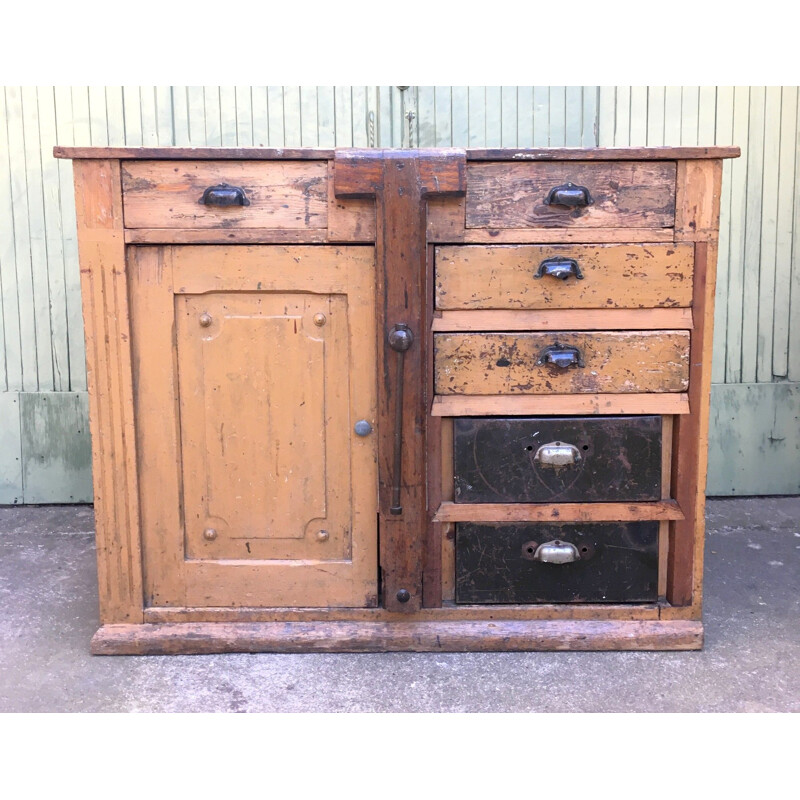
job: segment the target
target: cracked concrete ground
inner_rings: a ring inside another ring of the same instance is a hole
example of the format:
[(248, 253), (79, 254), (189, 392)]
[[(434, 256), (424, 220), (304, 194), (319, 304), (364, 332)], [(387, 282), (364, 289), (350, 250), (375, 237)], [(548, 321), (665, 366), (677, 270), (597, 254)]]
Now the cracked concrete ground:
[(572, 653), (240, 655), (141, 657), (91, 657), (88, 642), (98, 626), (92, 508), (84, 506), (0, 508), (0, 712), (298, 712), (302, 711), (429, 712), (650, 712), (800, 711), (800, 497), (710, 500), (707, 507), (705, 651), (684, 653)]

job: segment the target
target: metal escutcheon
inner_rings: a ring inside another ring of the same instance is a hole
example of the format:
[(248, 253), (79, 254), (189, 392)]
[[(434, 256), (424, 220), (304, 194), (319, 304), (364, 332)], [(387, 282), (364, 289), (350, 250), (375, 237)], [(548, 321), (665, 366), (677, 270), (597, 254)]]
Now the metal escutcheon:
[(371, 433), (373, 429), (371, 424), (366, 420), (363, 419), (356, 422), (354, 426), (354, 431), (358, 436), (365, 437)]
[(559, 467), (573, 465), (582, 459), (579, 449), (575, 445), (558, 442), (552, 442), (540, 446), (534, 456), (534, 461), (539, 462), (542, 466), (553, 467)]
[(580, 560), (580, 554), (577, 547), (572, 543), (555, 540), (550, 542), (544, 543), (538, 546), (533, 557), (534, 560), (544, 563), (560, 564), (571, 563)]

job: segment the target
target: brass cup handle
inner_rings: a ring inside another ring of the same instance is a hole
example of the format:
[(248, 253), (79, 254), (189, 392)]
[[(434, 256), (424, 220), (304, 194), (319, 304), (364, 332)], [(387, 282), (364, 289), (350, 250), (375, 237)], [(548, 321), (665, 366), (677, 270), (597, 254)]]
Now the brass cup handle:
[(534, 460), (544, 467), (552, 467), (554, 468), (574, 465), (581, 460), (581, 454), (578, 448), (574, 445), (557, 441), (550, 443), (541, 445), (537, 450), (534, 456)]
[(545, 205), (553, 205), (571, 208), (584, 207), (591, 205), (594, 203), (588, 188), (569, 182), (550, 189), (544, 201)]
[(544, 563), (559, 564), (571, 563), (580, 560), (581, 557), (578, 549), (574, 544), (557, 540), (540, 544), (534, 553), (533, 560)]
[(249, 206), (250, 202), (243, 188), (222, 183), (218, 185), (207, 188), (198, 202), (205, 205), (221, 207), (236, 206)]

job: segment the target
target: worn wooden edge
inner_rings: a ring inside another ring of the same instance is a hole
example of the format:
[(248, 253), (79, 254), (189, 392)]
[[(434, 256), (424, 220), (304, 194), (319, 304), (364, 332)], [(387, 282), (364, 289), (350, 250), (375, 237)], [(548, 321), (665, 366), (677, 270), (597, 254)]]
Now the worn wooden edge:
[(583, 330), (654, 330), (667, 329), (690, 330), (692, 326), (692, 312), (690, 308), (658, 308), (654, 309), (564, 309), (542, 310), (515, 310), (475, 309), (439, 311), (432, 323), (432, 331), (437, 332)]
[(504, 395), (488, 396), (473, 396), (439, 395), (434, 397), (431, 409), (432, 416), (474, 416), (563, 414), (689, 414), (689, 401), (686, 393), (654, 393), (650, 394), (610, 394), (511, 396)]
[[(467, 159), (475, 161), (500, 160), (504, 161), (553, 160), (633, 160), (735, 158), (741, 156), (740, 148), (731, 146), (697, 147), (667, 147), (613, 148), (598, 147), (588, 148), (474, 148), (465, 150)], [(52, 154), (57, 158), (86, 159), (90, 158), (205, 159), (255, 159), (259, 160), (278, 159), (331, 159), (335, 154), (360, 150), (356, 148), (274, 148), (252, 147), (237, 148), (227, 147), (75, 147), (55, 146)], [(391, 149), (382, 152), (392, 153)]]
[(354, 652), (585, 651), (641, 650), (700, 650), (704, 643), (702, 622), (688, 620), (604, 621), (495, 621), (461, 622), (292, 622), (270, 623), (185, 623), (102, 626), (91, 640), (91, 652), (95, 655), (152, 655), (274, 652), (279, 653), (329, 652)]
[(327, 228), (309, 229), (240, 229), (220, 228), (198, 229), (127, 229), (124, 234), (126, 243), (131, 244), (325, 244), (342, 243), (373, 244), (375, 237), (358, 234), (351, 237), (340, 237), (332, 238)]
[(55, 146), (52, 151), (55, 158), (78, 159), (196, 159), (200, 160), (215, 159), (262, 160), (327, 160), (333, 158), (335, 150), (327, 148), (273, 148), (251, 147), (238, 148), (226, 147), (77, 147)]
[(742, 151), (736, 146), (686, 147), (660, 146), (658, 147), (632, 147), (612, 148), (602, 147), (580, 148), (471, 148), (466, 151), (467, 159), (473, 161), (530, 161), (537, 160), (546, 161), (569, 160), (660, 160), (738, 158)]
[(539, 504), (523, 503), (482, 503), (470, 504), (450, 502), (442, 502), (433, 519), (442, 522), (481, 522), (598, 521), (683, 520), (684, 514), (673, 499), (654, 502), (638, 503), (543, 503)]
[(438, 245), (455, 244), (611, 244), (653, 243), (658, 244), (675, 242), (674, 228), (584, 228), (578, 229), (556, 228), (472, 228), (454, 229), (450, 227), (442, 228), (439, 220), (434, 218), (428, 230), (428, 240)]
[(381, 608), (310, 608), (208, 607), (150, 607), (145, 609), (143, 622), (150, 624), (203, 622), (210, 623), (301, 622), (352, 622), (365, 621), (370, 623), (410, 621), (423, 622), (488, 621), (503, 620), (511, 621), (558, 620), (659, 620), (663, 603), (610, 604), (600, 603), (528, 604), (523, 605), (455, 604), (451, 598), (444, 598), (441, 606), (436, 608), (421, 608), (411, 616)]

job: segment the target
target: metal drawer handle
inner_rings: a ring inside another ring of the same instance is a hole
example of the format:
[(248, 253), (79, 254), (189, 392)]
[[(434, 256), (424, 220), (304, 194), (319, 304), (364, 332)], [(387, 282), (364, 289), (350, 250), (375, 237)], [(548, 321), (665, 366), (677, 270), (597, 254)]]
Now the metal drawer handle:
[(224, 207), (237, 205), (242, 206), (249, 206), (250, 202), (245, 193), (243, 188), (222, 183), (216, 186), (207, 188), (200, 199), (199, 203), (212, 206), (220, 206)]
[(553, 442), (541, 445), (537, 450), (534, 456), (534, 461), (539, 462), (542, 466), (553, 467), (559, 467), (573, 465), (582, 459), (579, 449), (575, 445), (558, 442)]
[(575, 185), (570, 182), (553, 188), (552, 188), (545, 199), (545, 205), (552, 205), (563, 206), (572, 208), (589, 206), (594, 203), (589, 191), (586, 187)]
[[(402, 443), (403, 391), (404, 386), (403, 379), (405, 354), (413, 344), (414, 336), (408, 325), (404, 323), (397, 323), (390, 330), (387, 338), (389, 347), (398, 353), (396, 372), (395, 405), (394, 453), (393, 468), (392, 499), (389, 511), (391, 515), (401, 515), (403, 511), (401, 500), (402, 470)], [(408, 598), (402, 599), (398, 591), (398, 602), (407, 602)]]
[(581, 557), (577, 547), (571, 543), (556, 540), (539, 545), (532, 559), (544, 563), (560, 564), (571, 563), (580, 560)]
[(557, 256), (543, 260), (540, 264), (537, 271), (533, 277), (540, 278), (544, 276), (548, 276), (563, 280), (567, 280), (571, 275), (581, 280), (584, 277), (581, 272), (578, 263), (575, 259)]
[(577, 347), (560, 345), (557, 343), (548, 346), (542, 350), (536, 363), (537, 365), (550, 364), (560, 368), (565, 369), (571, 366), (584, 367), (585, 364), (579, 349)]

